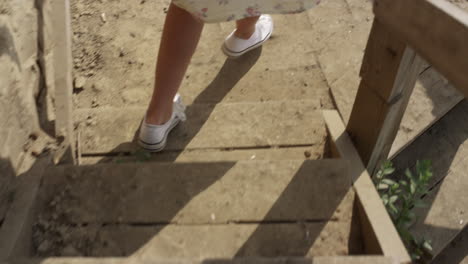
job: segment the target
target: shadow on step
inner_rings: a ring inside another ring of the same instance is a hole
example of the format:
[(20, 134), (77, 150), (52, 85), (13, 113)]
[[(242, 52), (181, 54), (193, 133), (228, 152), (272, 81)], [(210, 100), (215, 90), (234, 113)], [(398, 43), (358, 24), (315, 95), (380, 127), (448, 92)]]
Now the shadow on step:
[(396, 174), (398, 179), (403, 178), (405, 168), (410, 168), (414, 173), (417, 160), (429, 160), (432, 164), (433, 179), (431, 180), (429, 192), (422, 197), (427, 207), (416, 209), (417, 221), (410, 229), (417, 239), (425, 238), (432, 241), (433, 253), (437, 256), (466, 225), (466, 189), (466, 169), (467, 159), (468, 121), (468, 100), (463, 100), (428, 130), (394, 158), (393, 162), (398, 170)]
[(443, 249), (440, 255), (435, 258), (432, 262), (434, 264), (449, 264), (468, 263), (468, 227), (466, 226), (457, 236), (447, 247)]
[(14, 191), (15, 176), (16, 172), (10, 160), (11, 159), (5, 159), (0, 157), (0, 227), (1, 227), (8, 209), (13, 199)]
[[(186, 112), (189, 122), (182, 123), (177, 126), (168, 137), (168, 143), (165, 152), (151, 155), (151, 160), (156, 161), (163, 161), (167, 162), (176, 160), (179, 155), (197, 135), (210, 117), (214, 109), (240, 80), (248, 73), (258, 60), (263, 49), (259, 48), (250, 52), (241, 58), (235, 59), (227, 59), (217, 75), (205, 89), (194, 99), (193, 104), (187, 106)], [(134, 154), (127, 151), (137, 149), (136, 153), (139, 154), (139, 147), (135, 145), (138, 139), (139, 130), (136, 130), (132, 142), (126, 142), (121, 144), (117, 147), (108, 153), (120, 153), (126, 155), (125, 160), (132, 161), (128, 156)], [(111, 160), (115, 160), (115, 156), (102, 158), (102, 163)], [(137, 159), (140, 157), (134, 157)]]
[(34, 243), (37, 256), (80, 256), (111, 257), (127, 256), (152, 257), (233, 257), (256, 256), (266, 257), (285, 256), (321, 256), (348, 255), (359, 242), (359, 238), (351, 237), (351, 218), (354, 196), (349, 182), (343, 179), (346, 166), (333, 160), (328, 161), (234, 162), (161, 164), (125, 164), (121, 165), (101, 164), (79, 167), (59, 167), (45, 175), (39, 200), (42, 207), (34, 228)]

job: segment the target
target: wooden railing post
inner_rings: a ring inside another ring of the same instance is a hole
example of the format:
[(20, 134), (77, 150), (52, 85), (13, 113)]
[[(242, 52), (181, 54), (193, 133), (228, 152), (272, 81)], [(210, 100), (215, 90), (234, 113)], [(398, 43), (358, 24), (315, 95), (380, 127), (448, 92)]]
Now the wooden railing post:
[(392, 145), (397, 133), (411, 94), (415, 85), (422, 65), (422, 61), (415, 52), (377, 20), (375, 19), (365, 53), (361, 71), (361, 81), (348, 125), (347, 129), (352, 138), (359, 153), (371, 176), (382, 160), (387, 159)]
[(70, 4), (69, 0), (51, 0), (52, 14), (53, 40), (54, 44), (53, 51), (53, 62), (55, 78), (55, 114), (56, 112), (55, 127), (56, 137), (64, 139), (63, 145), (68, 153), (63, 153), (75, 161), (75, 142), (73, 120), (73, 100), (72, 57), (71, 41), (72, 41)]

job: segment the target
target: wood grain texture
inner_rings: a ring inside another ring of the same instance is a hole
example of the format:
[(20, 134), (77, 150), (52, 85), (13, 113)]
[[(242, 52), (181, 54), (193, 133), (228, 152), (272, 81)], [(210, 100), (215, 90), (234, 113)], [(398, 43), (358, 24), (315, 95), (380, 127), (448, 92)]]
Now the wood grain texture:
[[(62, 199), (60, 206), (54, 209), (59, 214), (67, 214), (72, 224), (89, 223), (162, 223), (185, 224), (223, 224), (235, 222), (268, 221), (278, 221), (346, 219), (350, 222), (354, 197), (351, 187), (351, 181), (347, 172), (348, 164), (340, 160), (328, 160), (310, 161), (296, 160), (294, 161), (254, 161), (187, 163), (158, 163), (110, 164), (105, 164), (77, 167), (64, 167), (50, 168), (45, 175), (43, 187), (41, 191), (41, 202), (45, 207), (56, 198), (63, 186), (69, 186), (68, 199)], [(51, 214), (45, 210), (41, 213), (47, 218)], [(117, 201), (112, 206), (108, 206), (109, 201)]]
[(349, 172), (354, 182), (354, 188), (358, 199), (359, 205), (362, 209), (360, 212), (361, 223), (366, 224), (362, 227), (365, 245), (368, 252), (375, 255), (379, 250), (386, 256), (396, 257), (402, 263), (411, 263), (411, 259), (408, 254), (404, 245), (399, 236), (397, 231), (392, 222), (359, 155), (346, 131), (342, 120), (337, 111), (324, 111), (324, 116), (326, 125), (333, 142), (343, 159), (347, 160), (352, 164)]
[(407, 148), (394, 159), (395, 167), (401, 170), (395, 174), (402, 177), (406, 168), (414, 169), (417, 160), (431, 160), (433, 177), (430, 183), (430, 192), (424, 196), (424, 201), (429, 207), (416, 209), (417, 221), (411, 228), (412, 233), (418, 238), (425, 237), (433, 242), (433, 254), (437, 255), (450, 245), (452, 240), (468, 225), (468, 198), (466, 194), (467, 184), (466, 175), (468, 160), (468, 102), (464, 100)]
[[(257, 148), (277, 146), (315, 146), (319, 148), (325, 142), (326, 133), (319, 110), (320, 106), (319, 100), (298, 100), (296, 101), (277, 101), (258, 103), (253, 102), (243, 103), (194, 104), (187, 107), (187, 121), (178, 125), (171, 133), (165, 150), (176, 151), (192, 149), (204, 149)], [(136, 134), (146, 109), (142, 108), (128, 108), (124, 110), (113, 108), (103, 108), (101, 109), (85, 109), (76, 112), (76, 119), (81, 122), (83, 154), (137, 151), (141, 148), (133, 143)], [(95, 125), (86, 125), (89, 120), (95, 120)]]
[(396, 35), (407, 43), (446, 77), (467, 97), (468, 95), (468, 76), (465, 71), (468, 67), (468, 15), (462, 10), (447, 1), (441, 0), (376, 0), (374, 7), (374, 11), (378, 20), (392, 30)]
[(19, 257), (20, 256), (26, 256), (31, 253), (32, 233), (32, 227), (36, 211), (37, 203), (37, 196), (39, 191), (43, 173), (52, 163), (48, 157), (39, 159), (29, 171), (20, 176), (17, 185), (14, 200), (2, 225), (0, 231), (0, 260)]
[(375, 19), (371, 32), (364, 57), (361, 72), (362, 78), (347, 128), (355, 143), (356, 147), (368, 169), (372, 175), (382, 160), (387, 159), (396, 136), (402, 119), (418, 77), (422, 63), (414, 51), (410, 49), (382, 24)]
[(64, 137), (66, 143), (70, 148), (71, 157), (74, 163), (75, 157), (75, 141), (73, 119), (73, 85), (72, 72), (73, 68), (72, 61), (72, 41), (71, 22), (70, 18), (71, 14), (69, 0), (51, 2), (52, 14), (53, 36), (55, 45), (53, 50), (55, 81), (55, 110), (56, 116), (55, 123), (56, 137)]
[[(295, 257), (265, 258), (254, 257), (231, 259), (169, 259), (157, 258), (150, 260), (144, 260), (133, 258), (50, 258), (39, 261), (43, 264), (395, 264), (395, 260), (389, 257), (375, 256), (343, 256), (341, 257), (315, 257), (311, 258)], [(38, 260), (23, 259), (21, 260), (15, 260), (3, 263), (1, 264), (36, 264)]]

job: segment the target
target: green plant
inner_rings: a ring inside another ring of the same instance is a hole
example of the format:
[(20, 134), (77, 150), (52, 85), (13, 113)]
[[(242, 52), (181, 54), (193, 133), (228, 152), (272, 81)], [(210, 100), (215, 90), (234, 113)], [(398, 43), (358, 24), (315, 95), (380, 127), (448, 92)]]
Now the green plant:
[(409, 231), (409, 229), (416, 219), (414, 208), (426, 207), (422, 199), (429, 189), (429, 183), (432, 177), (431, 163), (428, 161), (417, 161), (414, 175), (408, 168), (405, 173), (401, 180), (393, 180), (391, 176), (395, 171), (392, 163), (387, 160), (382, 166), (373, 179), (375, 185), (388, 212), (402, 239), (410, 253), (414, 261), (422, 261), (425, 257), (430, 256), (432, 249), (430, 240), (424, 239), (416, 239)]

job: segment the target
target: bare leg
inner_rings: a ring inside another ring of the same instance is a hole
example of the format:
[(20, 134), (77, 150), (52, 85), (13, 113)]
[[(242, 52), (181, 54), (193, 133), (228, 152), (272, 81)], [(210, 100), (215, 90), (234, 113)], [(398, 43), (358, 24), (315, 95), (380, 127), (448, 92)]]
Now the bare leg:
[(255, 26), (259, 18), (259, 16), (255, 17), (252, 17), (246, 18), (239, 20), (236, 21), (237, 27), (237, 29), (235, 33), (235, 36), (242, 39), (249, 39), (255, 31), (256, 27)]
[(172, 4), (168, 11), (165, 23), (157, 62), (154, 89), (152, 97), (147, 113), (146, 122), (149, 124), (160, 125), (165, 123), (170, 120), (172, 113), (173, 99), (180, 86), (194, 52), (198, 44), (204, 23), (196, 19), (188, 12)]

